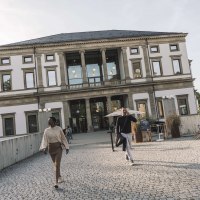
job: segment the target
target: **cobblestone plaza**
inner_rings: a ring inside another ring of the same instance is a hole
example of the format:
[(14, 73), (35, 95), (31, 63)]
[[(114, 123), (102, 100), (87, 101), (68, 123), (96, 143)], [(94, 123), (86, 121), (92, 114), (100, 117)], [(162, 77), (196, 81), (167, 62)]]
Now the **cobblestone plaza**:
[(0, 200), (6, 200), (10, 199), (15, 200), (27, 199), (34, 200), (54, 200), (61, 199), (82, 200), (109, 199), (113, 200), (152, 199), (167, 199), (185, 199), (196, 200), (200, 199), (200, 149), (199, 140), (194, 140), (191, 138), (186, 138), (172, 139), (161, 142), (141, 143), (133, 144), (133, 150), (135, 163), (132, 167), (125, 159), (124, 153), (119, 146), (114, 153), (112, 153), (109, 134), (102, 132), (95, 132), (97, 133), (78, 134), (74, 135), (71, 146), (69, 155), (63, 154), (61, 169), (65, 182), (61, 183), (58, 190), (53, 189), (53, 170), (51, 161), (49, 155), (45, 155), (41, 153), (0, 171)]

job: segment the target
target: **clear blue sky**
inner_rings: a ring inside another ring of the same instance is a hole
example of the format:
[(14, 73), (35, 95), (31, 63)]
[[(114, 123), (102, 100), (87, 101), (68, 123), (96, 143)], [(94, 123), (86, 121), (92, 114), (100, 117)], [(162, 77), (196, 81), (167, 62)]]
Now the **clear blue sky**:
[(157, 31), (184, 32), (188, 33), (187, 40), (188, 58), (193, 60), (192, 67), (193, 77), (196, 78), (195, 82), (195, 88), (200, 92), (200, 25), (200, 0), (33, 0), (0, 0), (0, 45), (54, 34), (72, 32), (99, 30), (108, 30), (113, 29)]

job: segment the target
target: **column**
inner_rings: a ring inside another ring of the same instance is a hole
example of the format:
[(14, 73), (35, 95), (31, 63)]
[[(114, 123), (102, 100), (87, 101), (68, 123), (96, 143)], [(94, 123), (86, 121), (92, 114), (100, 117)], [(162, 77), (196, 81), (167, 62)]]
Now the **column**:
[(124, 66), (125, 80), (128, 80), (129, 83), (130, 80), (129, 71), (128, 67), (128, 63), (127, 52), (126, 53), (127, 47), (122, 47), (121, 50), (122, 50), (123, 64)]
[(92, 132), (93, 130), (92, 122), (91, 115), (90, 105), (89, 98), (87, 98), (86, 100), (85, 98), (86, 106), (86, 112), (87, 122), (87, 126), (88, 132)]
[(129, 93), (128, 96), (128, 105), (129, 109), (134, 110), (133, 100), (132, 93)]
[(39, 92), (42, 91), (44, 91), (43, 79), (42, 72), (41, 55), (42, 56), (41, 54), (36, 54), (35, 57), (36, 57), (37, 65), (36, 75), (37, 77), (37, 85)]
[(85, 58), (85, 54), (84, 56), (85, 52), (84, 50), (80, 50), (79, 52), (81, 56), (81, 64), (82, 68), (83, 80), (83, 87), (88, 87), (88, 82), (86, 74), (86, 69)]
[(63, 102), (63, 106), (64, 120), (64, 125), (66, 128), (69, 124), (70, 126), (70, 122), (69, 119), (71, 116), (70, 108), (69, 103), (69, 101), (65, 101)]
[(100, 49), (102, 56), (102, 60), (104, 75), (104, 80), (106, 85), (109, 84), (108, 81), (108, 74), (107, 70), (106, 55), (106, 49)]
[(60, 69), (61, 86), (61, 90), (64, 89), (66, 89), (67, 88), (66, 83), (65, 77), (68, 77), (64, 75), (67, 75), (66, 70), (67, 72), (66, 67), (65, 56), (64, 52), (58, 52), (59, 57)]
[[(107, 107), (108, 113), (109, 115), (112, 111), (112, 105), (111, 96), (107, 96)], [(108, 117), (109, 126), (109, 128), (113, 120), (113, 117)]]
[(151, 77), (150, 64), (148, 52), (148, 46), (146, 45), (142, 45), (143, 52), (144, 58), (145, 67), (146, 73), (146, 77), (149, 78)]
[(152, 91), (147, 92), (149, 93), (149, 97), (151, 112), (151, 116), (155, 119), (157, 119), (157, 109), (155, 108), (157, 108), (155, 104), (156, 102), (155, 101), (154, 92)]

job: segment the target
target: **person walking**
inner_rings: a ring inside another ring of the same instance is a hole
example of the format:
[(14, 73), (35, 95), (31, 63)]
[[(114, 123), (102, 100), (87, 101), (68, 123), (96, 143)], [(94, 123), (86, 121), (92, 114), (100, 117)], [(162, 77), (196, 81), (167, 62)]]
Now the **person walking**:
[(45, 129), (41, 144), (40, 149), (42, 151), (45, 153), (48, 151), (50, 155), (53, 162), (55, 173), (55, 184), (54, 186), (57, 190), (58, 186), (58, 182), (59, 183), (63, 182), (60, 171), (60, 166), (62, 154), (62, 150), (65, 149), (67, 155), (69, 152), (69, 145), (64, 134), (62, 129), (58, 126), (56, 126), (56, 118), (54, 117), (50, 117), (48, 120), (49, 127)]
[[(128, 113), (127, 109), (126, 108), (122, 108), (122, 116), (118, 117), (116, 124), (116, 132), (120, 137), (118, 138), (121, 138), (118, 144), (122, 144), (123, 144), (123, 149), (125, 152), (126, 150), (125, 158), (126, 156), (126, 160), (130, 161), (132, 165), (134, 163), (133, 158), (133, 156), (131, 150), (132, 137), (131, 128), (131, 122), (137, 122), (137, 119)], [(124, 145), (123, 143), (122, 137), (125, 138), (126, 145)]]

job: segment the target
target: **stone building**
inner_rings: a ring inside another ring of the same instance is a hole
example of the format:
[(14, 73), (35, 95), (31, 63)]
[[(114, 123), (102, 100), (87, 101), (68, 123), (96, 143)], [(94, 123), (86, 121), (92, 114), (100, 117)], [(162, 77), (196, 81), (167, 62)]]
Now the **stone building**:
[(77, 33), (64, 33), (0, 46), (0, 75), (1, 79), (0, 90), (0, 136), (6, 136), (37, 132), (42, 130), (46, 125), (46, 117), (52, 115), (56, 117), (61, 127), (72, 126), (75, 132), (84, 132), (94, 130), (101, 130), (107, 128), (112, 119), (103, 117), (107, 114), (123, 106), (133, 109), (145, 112), (147, 117), (148, 116), (158, 119), (164, 118), (163, 99), (171, 97), (174, 99), (177, 114), (184, 115), (196, 114), (197, 110), (194, 93), (193, 82), (190, 66), (187, 54), (185, 37), (187, 33), (159, 32), (116, 30), (110, 30), (106, 31), (81, 32)]

